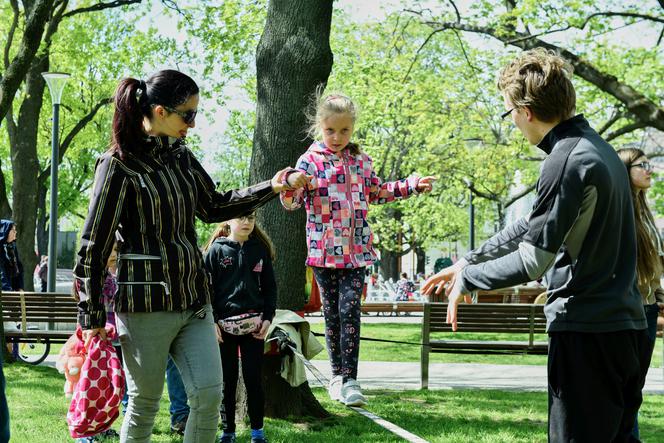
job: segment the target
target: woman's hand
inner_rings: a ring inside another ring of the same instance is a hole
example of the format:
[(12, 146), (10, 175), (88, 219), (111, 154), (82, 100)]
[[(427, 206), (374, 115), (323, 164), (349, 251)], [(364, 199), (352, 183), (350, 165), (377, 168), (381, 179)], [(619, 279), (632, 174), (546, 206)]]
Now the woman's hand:
[(433, 182), (438, 179), (435, 178), (437, 177), (432, 176), (428, 176), (420, 178), (416, 188), (419, 193), (426, 193), (431, 191), (433, 186)]
[(84, 342), (84, 346), (87, 351), (91, 340), (93, 336), (99, 335), (102, 340), (107, 340), (107, 332), (105, 328), (94, 328), (92, 329), (88, 329), (82, 330), (82, 337)]
[(269, 327), (271, 324), (271, 322), (267, 320), (263, 320), (260, 330), (252, 334), (253, 337), (259, 340), (264, 340), (267, 334)]
[(219, 343), (223, 343), (223, 338), (221, 328), (219, 324), (215, 323), (215, 328), (216, 338), (218, 342)]
[[(288, 190), (297, 189), (309, 185), (310, 181), (310, 177), (300, 171), (290, 172), (295, 170), (289, 167), (277, 172), (271, 179), (271, 185), (274, 192), (278, 193), (284, 190)], [(282, 184), (284, 174), (288, 174), (286, 179), (287, 185)]]

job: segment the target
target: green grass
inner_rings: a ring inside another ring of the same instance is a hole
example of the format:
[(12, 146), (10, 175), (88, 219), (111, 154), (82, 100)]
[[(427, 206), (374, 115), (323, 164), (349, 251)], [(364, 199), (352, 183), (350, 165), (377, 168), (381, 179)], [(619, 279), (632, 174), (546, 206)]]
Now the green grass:
[[(360, 361), (385, 361), (420, 362), (420, 350), (419, 346), (378, 342), (362, 341), (360, 349)], [(546, 365), (547, 357), (543, 355), (483, 355), (461, 354), (445, 354), (435, 353), (430, 355), (430, 362), (435, 363), (473, 363), (496, 364), (534, 365)], [(361, 336), (365, 337), (421, 343), (421, 324), (387, 323), (362, 323), (361, 328)], [(435, 334), (434, 338), (444, 338), (466, 340), (525, 340), (524, 335), (512, 334), (469, 333), (458, 332)], [(651, 367), (662, 367), (662, 339), (659, 338), (655, 347), (651, 363)], [(324, 329), (323, 323), (312, 323), (311, 328), (313, 332), (323, 333)], [(328, 359), (326, 352), (321, 352), (314, 359)], [(536, 336), (536, 340), (546, 341), (546, 334), (540, 334)], [(324, 337), (317, 337), (321, 343), (324, 343)]]
[[(547, 403), (545, 393), (491, 391), (487, 390), (445, 390), (441, 391), (367, 391), (371, 411), (421, 437), (431, 442), (546, 442)], [(51, 443), (71, 442), (65, 422), (67, 403), (62, 393), (63, 377), (51, 368), (14, 364), (5, 367), (13, 442)], [(327, 443), (380, 442), (398, 442), (402, 440), (354, 412), (328, 400), (323, 389), (314, 389), (316, 396), (334, 417), (326, 420), (266, 420), (265, 429), (272, 443), (281, 443), (301, 441)], [(648, 395), (645, 399), (640, 415), (642, 437), (644, 442), (664, 441), (664, 396)], [(162, 400), (152, 441), (156, 443), (181, 442), (181, 438), (169, 434), (168, 403)], [(245, 425), (239, 425), (239, 441), (249, 441), (249, 432)], [(119, 421), (113, 427), (119, 429)]]

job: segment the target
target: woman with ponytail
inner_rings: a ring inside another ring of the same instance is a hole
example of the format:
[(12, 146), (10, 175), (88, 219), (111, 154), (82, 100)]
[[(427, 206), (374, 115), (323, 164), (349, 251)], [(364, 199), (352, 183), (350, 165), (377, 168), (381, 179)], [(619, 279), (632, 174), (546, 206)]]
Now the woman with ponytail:
[[(617, 151), (628, 172), (633, 200), (637, 242), (637, 284), (642, 297), (648, 326), (648, 335), (652, 343), (651, 354), (656, 341), (657, 320), (660, 312), (664, 310), (664, 291), (661, 286), (660, 279), (664, 270), (664, 247), (647, 202), (646, 193), (651, 186), (653, 168), (644, 152), (635, 148), (625, 148)], [(636, 422), (632, 433), (635, 438), (639, 439), (638, 420)]]
[(106, 338), (106, 316), (101, 297), (107, 260), (117, 236), (123, 241), (118, 255), (116, 319), (126, 372), (129, 402), (121, 431), (121, 442), (149, 442), (163, 387), (167, 359), (170, 355), (180, 371), (187, 393), (190, 411), (184, 437), (184, 443), (213, 443), (216, 434), (221, 396), (221, 366), (212, 313), (208, 276), (198, 247), (194, 221), (196, 216), (204, 222), (219, 222), (237, 217), (268, 202), (285, 187), (301, 187), (307, 181), (303, 174), (290, 174), (285, 178), (286, 170), (278, 172), (272, 179), (244, 189), (220, 193), (215, 190), (215, 184), (186, 145), (186, 134), (194, 127), (199, 101), (199, 88), (189, 76), (174, 70), (162, 70), (144, 81), (131, 78), (122, 79), (115, 93), (111, 148), (97, 160), (88, 214), (84, 225), (75, 269), (76, 287), (80, 298), (78, 320), (87, 343), (95, 334)]

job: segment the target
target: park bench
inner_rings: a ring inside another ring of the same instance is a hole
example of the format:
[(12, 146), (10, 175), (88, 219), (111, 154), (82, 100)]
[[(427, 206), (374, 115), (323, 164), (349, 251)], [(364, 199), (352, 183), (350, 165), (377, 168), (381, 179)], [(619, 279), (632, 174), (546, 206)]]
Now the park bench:
[(364, 302), (361, 306), (362, 313), (373, 313), (387, 315), (397, 315), (404, 313), (423, 312), (423, 302), (405, 302), (407, 301), (400, 302), (394, 301), (392, 302)]
[[(49, 353), (51, 343), (63, 343), (75, 332), (77, 317), (77, 309), (76, 302), (70, 294), (63, 293), (19, 292), (2, 292), (1, 296), (5, 338), (8, 343), (18, 344), (22, 346), (29, 345), (32, 351), (26, 361), (35, 364), (41, 363)], [(34, 349), (38, 346), (38, 351)]]
[(457, 332), (504, 333), (523, 335), (523, 341), (494, 340), (432, 339), (431, 333), (452, 333), (451, 325), (446, 323), (447, 303), (423, 303), (423, 310), (421, 364), (421, 389), (428, 389), (429, 353), (497, 354), (546, 354), (548, 349), (548, 341), (535, 341), (535, 334), (545, 333), (546, 321), (543, 310), (544, 305), (491, 303), (460, 304), (457, 315)]

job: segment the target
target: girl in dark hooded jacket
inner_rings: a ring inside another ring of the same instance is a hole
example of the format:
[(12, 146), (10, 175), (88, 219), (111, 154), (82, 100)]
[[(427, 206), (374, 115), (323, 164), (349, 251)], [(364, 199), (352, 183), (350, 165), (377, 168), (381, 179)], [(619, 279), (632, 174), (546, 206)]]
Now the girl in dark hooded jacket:
[(14, 221), (2, 219), (0, 222), (0, 276), (2, 284), (2, 290), (7, 291), (14, 291), (23, 289), (23, 266), (19, 258), (18, 250), (16, 246), (16, 242), (17, 230)]

